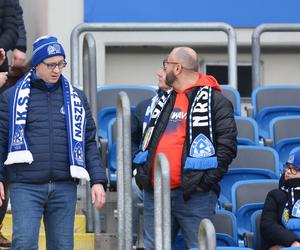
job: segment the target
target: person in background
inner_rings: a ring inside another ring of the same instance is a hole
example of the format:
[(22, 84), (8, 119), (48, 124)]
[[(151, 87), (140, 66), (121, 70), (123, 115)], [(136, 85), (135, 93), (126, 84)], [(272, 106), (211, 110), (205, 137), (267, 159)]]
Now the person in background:
[(277, 250), (284, 247), (300, 247), (300, 147), (295, 147), (290, 153), (282, 175), (279, 182), (279, 188), (269, 192), (265, 200), (264, 207), (262, 212), (260, 225), (262, 240), (261, 250)]
[[(15, 2), (10, 0), (0, 0), (0, 49), (2, 49), (6, 52), (15, 48), (16, 43), (18, 38), (18, 26), (17, 22), (15, 6)], [(0, 72), (8, 72), (8, 61), (6, 56), (4, 61), (0, 66)]]
[(40, 221), (43, 217), (46, 235), (46, 246), (48, 250), (72, 250), (74, 246), (74, 222), (78, 180), (82, 179), (91, 182), (91, 199), (96, 208), (101, 208), (105, 202), (105, 188), (107, 180), (95, 139), (96, 129), (87, 100), (83, 92), (73, 87), (62, 74), (63, 69), (67, 64), (63, 47), (54, 36), (45, 36), (37, 39), (33, 44), (32, 69), (11, 88), (0, 94), (0, 207), (3, 203), (5, 196), (3, 182), (7, 181), (9, 185), (13, 223), (12, 248), (20, 250), (38, 249), (38, 241), (40, 225)]
[(11, 67), (14, 68), (19, 68), (23, 66), (25, 62), (26, 58), (27, 43), (26, 32), (23, 16), (23, 10), (19, 2), (19, 0), (14, 0), (15, 2), (15, 9), (17, 18), (18, 30), (18, 39), (13, 49), (12, 48), (11, 63)]
[[(22, 76), (18, 73), (21, 71), (26, 58), (26, 47), (27, 49), (26, 40), (26, 32), (23, 17), (23, 12), (22, 8), (19, 3), (19, 0), (13, 0), (11, 1), (14, 5), (18, 29), (18, 38), (13, 46), (9, 47), (12, 51), (11, 56), (11, 66), (8, 74), (6, 66), (4, 70), (7, 72), (0, 72), (0, 93), (1, 93), (13, 85), (12, 76), (16, 77), (17, 76)], [(7, 209), (9, 197), (8, 194), (8, 189), (6, 184), (4, 184), (6, 192), (4, 197), (6, 197), (0, 210), (0, 248), (7, 247), (11, 247), (11, 242), (7, 238), (3, 236), (1, 230), (3, 227), (3, 222)]]
[(184, 240), (185, 249), (195, 248), (198, 244), (198, 228), (202, 218), (211, 218), (215, 212), (216, 203), (220, 190), (218, 183), (227, 172), (228, 166), (236, 155), (237, 147), (237, 130), (234, 118), (233, 105), (220, 93), (221, 89), (215, 78), (198, 72), (198, 65), (199, 61), (197, 53), (193, 49), (186, 47), (178, 47), (173, 49), (167, 58), (163, 62), (163, 68), (165, 72), (165, 82), (172, 89), (161, 96), (154, 106), (139, 149), (136, 153), (133, 160), (133, 167), (137, 170), (136, 179), (137, 185), (143, 189), (144, 209), (145, 247), (148, 250), (154, 249), (154, 196), (153, 192), (154, 176), (154, 162), (158, 153), (165, 153), (170, 165), (171, 211), (171, 224), (172, 242), (173, 244), (180, 229)]

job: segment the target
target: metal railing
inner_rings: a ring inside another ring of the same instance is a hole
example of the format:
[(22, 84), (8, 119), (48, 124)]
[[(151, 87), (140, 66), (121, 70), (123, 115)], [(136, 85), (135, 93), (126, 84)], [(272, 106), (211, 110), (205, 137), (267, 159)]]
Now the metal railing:
[(155, 250), (171, 250), (171, 222), (170, 187), (170, 176), (169, 163), (165, 155), (161, 153), (159, 153), (155, 160), (154, 173), (154, 204), (155, 238)]
[(131, 184), (132, 174), (131, 151), (131, 132), (130, 117), (131, 113), (130, 108), (130, 102), (127, 94), (123, 91), (118, 94), (117, 102), (116, 107), (117, 105), (117, 173), (118, 207), (118, 250), (132, 250), (133, 241), (132, 234), (132, 188)]
[[(84, 90), (90, 105), (91, 111), (97, 128), (98, 123), (97, 108), (97, 104), (96, 95), (94, 94), (97, 87), (97, 74), (96, 55), (96, 45), (94, 37), (91, 33), (86, 33), (83, 40), (83, 79), (85, 80), (85, 84), (83, 84)], [(87, 226), (87, 231), (90, 232), (101, 233), (100, 213), (93, 205), (92, 207), (90, 191), (90, 186), (87, 182), (86, 187), (86, 202), (87, 202), (86, 206)], [(96, 131), (96, 141), (98, 146), (98, 134)], [(98, 131), (98, 129), (95, 130)]]
[[(232, 26), (225, 23), (83, 23), (76, 26), (73, 30), (71, 36), (71, 81), (75, 86), (79, 86), (80, 79), (79, 78), (79, 38), (81, 33), (91, 31), (159, 31), (163, 32), (164, 31), (221, 31), (225, 32), (228, 38), (228, 82), (231, 87), (237, 88), (237, 55), (236, 34)], [(175, 41), (171, 40), (170, 39), (170, 43)]]
[(198, 245), (198, 249), (201, 250), (216, 250), (216, 234), (215, 229), (212, 223), (209, 219), (203, 219), (200, 224), (199, 226)]
[(254, 89), (257, 87), (262, 85), (261, 74), (261, 67), (260, 63), (261, 51), (260, 38), (263, 33), (268, 32), (299, 32), (300, 30), (300, 24), (263, 24), (256, 27), (252, 34), (252, 89)]

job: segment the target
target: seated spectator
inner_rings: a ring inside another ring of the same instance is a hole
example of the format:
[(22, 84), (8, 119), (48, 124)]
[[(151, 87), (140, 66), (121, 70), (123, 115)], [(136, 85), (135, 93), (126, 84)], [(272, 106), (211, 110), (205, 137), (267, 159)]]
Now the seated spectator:
[(279, 182), (279, 188), (269, 192), (266, 198), (261, 218), (261, 235), (263, 240), (261, 248), (262, 250), (266, 249), (275, 250), (280, 249), (283, 247), (300, 247), (300, 146), (291, 151), (282, 175)]

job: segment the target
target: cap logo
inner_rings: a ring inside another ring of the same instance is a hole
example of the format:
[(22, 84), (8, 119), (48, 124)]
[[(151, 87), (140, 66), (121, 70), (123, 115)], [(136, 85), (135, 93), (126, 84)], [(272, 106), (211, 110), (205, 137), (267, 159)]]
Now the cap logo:
[(49, 55), (53, 55), (61, 53), (61, 49), (59, 45), (60, 44), (51, 44), (53, 45), (49, 45), (47, 49), (48, 56)]
[(292, 154), (294, 155), (290, 155), (288, 159), (288, 162), (292, 164), (294, 163), (294, 156), (296, 155)]

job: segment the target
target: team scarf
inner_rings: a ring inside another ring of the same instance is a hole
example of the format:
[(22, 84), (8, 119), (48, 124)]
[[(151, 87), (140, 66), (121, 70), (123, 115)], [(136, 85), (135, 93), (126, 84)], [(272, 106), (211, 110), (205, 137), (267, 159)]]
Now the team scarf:
[[(184, 168), (188, 170), (202, 170), (216, 168), (217, 166), (217, 158), (215, 155), (215, 150), (213, 142), (213, 135), (211, 109), (212, 104), (211, 101), (212, 88), (207, 86), (199, 88), (193, 101), (188, 117), (189, 121), (188, 122), (188, 151), (189, 153), (186, 159)], [(152, 112), (149, 123), (145, 131), (139, 153), (135, 155), (133, 162), (136, 164), (142, 164), (147, 160), (148, 152), (148, 147), (152, 137), (155, 126), (173, 90), (169, 90), (156, 101), (155, 106), (152, 110)]]
[(300, 179), (296, 178), (295, 179), (291, 179), (284, 182), (284, 185), (280, 189), (287, 193), (287, 201), (285, 205), (285, 207), (282, 213), (282, 222), (283, 224), (286, 228), (294, 233), (300, 238), (300, 188), (299, 184)]
[[(85, 135), (86, 119), (85, 110), (76, 90), (72, 86), (62, 75), (61, 77), (61, 81), (63, 93), (68, 139), (68, 143), (70, 167), (70, 173), (73, 178), (85, 179), (89, 182), (90, 178), (86, 169), (85, 160)], [(30, 97), (31, 83), (31, 77), (34, 73), (34, 68), (19, 81), (18, 81), (12, 92), (12, 97), (10, 102), (9, 119), (9, 134), (8, 155), (4, 164), (9, 165), (17, 163), (26, 163), (31, 164), (34, 160), (29, 148), (28, 141), (25, 134), (28, 106), (28, 102)]]

